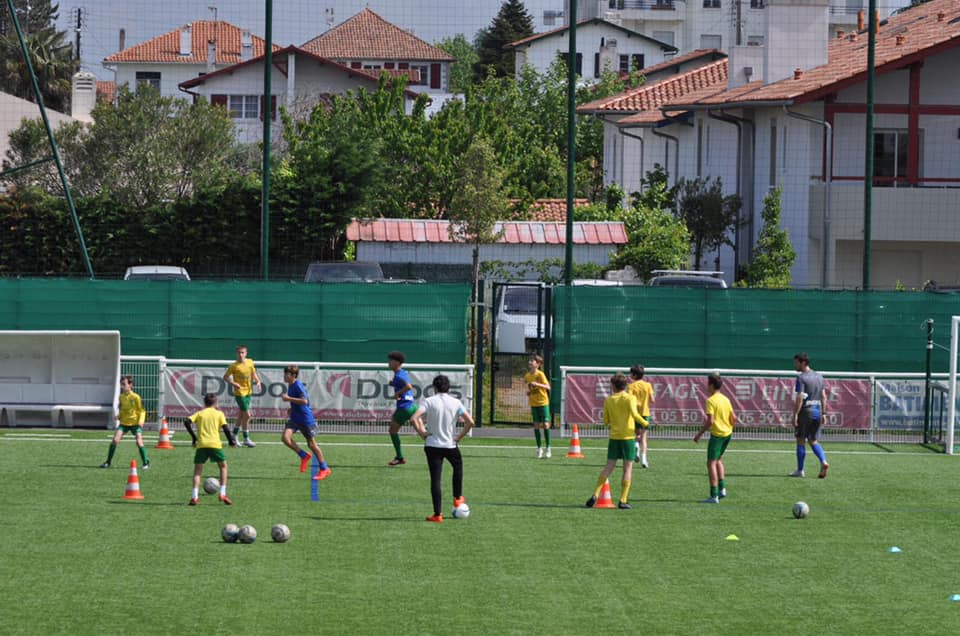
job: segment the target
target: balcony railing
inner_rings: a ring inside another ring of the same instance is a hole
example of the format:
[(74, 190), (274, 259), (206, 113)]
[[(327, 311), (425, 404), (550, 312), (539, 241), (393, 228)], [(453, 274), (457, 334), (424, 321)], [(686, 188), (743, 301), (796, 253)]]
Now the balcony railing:
[(674, 0), (609, 0), (609, 9), (632, 10), (642, 10), (646, 9), (659, 10), (675, 10)]

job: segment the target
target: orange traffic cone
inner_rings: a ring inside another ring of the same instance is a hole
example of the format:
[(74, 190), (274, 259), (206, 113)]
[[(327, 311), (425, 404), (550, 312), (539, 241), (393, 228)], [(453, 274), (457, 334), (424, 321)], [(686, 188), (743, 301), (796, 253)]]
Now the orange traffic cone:
[(125, 493), (123, 497), (125, 499), (144, 499), (140, 491), (139, 480), (137, 468), (136, 460), (131, 460), (130, 469), (130, 473), (128, 477)]
[(570, 442), (570, 449), (566, 456), (568, 458), (585, 458), (581, 450), (578, 427), (576, 424), (573, 424), (572, 435)]
[(159, 435), (159, 440), (156, 449), (161, 449), (172, 450), (174, 447), (170, 440), (166, 416), (161, 419), (161, 425)]
[(609, 480), (606, 480), (603, 486), (599, 499), (594, 507), (597, 508), (614, 508), (616, 507), (612, 499)]

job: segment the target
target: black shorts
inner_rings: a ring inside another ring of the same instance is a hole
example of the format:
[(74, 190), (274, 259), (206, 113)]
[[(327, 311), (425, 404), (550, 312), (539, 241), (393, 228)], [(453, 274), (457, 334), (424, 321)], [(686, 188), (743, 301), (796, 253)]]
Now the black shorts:
[(801, 409), (798, 415), (798, 423), (795, 434), (798, 439), (808, 440), (812, 442), (820, 440), (821, 428), (821, 417), (813, 417), (811, 413), (806, 409)]

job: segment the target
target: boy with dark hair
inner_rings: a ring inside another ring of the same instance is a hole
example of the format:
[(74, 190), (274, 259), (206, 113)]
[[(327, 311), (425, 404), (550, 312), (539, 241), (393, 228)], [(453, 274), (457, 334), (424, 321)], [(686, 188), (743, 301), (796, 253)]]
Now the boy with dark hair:
[[(440, 524), (443, 520), (441, 510), (442, 488), (441, 479), (444, 459), (450, 463), (453, 469), (453, 485), (454, 508), (465, 502), (462, 485), (463, 475), (462, 457), (458, 444), (473, 426), (474, 420), (459, 399), (449, 395), (450, 382), (446, 375), (436, 375), (432, 383), (435, 393), (423, 400), (410, 421), (420, 437), (425, 440), (424, 450), (429, 468), (431, 483), (431, 494), (434, 514), (425, 520)], [(464, 425), (460, 432), (456, 434), (456, 424), (460, 420)]]
[(826, 396), (824, 377), (811, 369), (808, 355), (800, 352), (794, 356), (795, 370), (799, 373), (795, 385), (794, 425), (796, 441), (797, 470), (790, 474), (791, 477), (804, 477), (804, 466), (806, 451), (806, 443), (809, 443), (811, 450), (819, 459), (821, 467), (818, 477), (822, 479), (826, 477), (829, 468), (824, 451), (820, 443), (821, 427), (826, 408)]
[[(542, 370), (543, 358), (537, 354), (532, 354), (528, 361), (528, 370), (523, 379), (527, 386), (528, 401), (530, 406), (537, 449), (537, 458), (551, 458), (551, 453), (549, 396), (550, 386), (549, 381)], [(543, 433), (543, 446), (541, 442), (541, 429)]]
[(731, 438), (736, 418), (729, 400), (720, 390), (723, 384), (722, 380), (719, 375), (711, 374), (708, 378), (708, 388), (709, 396), (706, 401), (705, 414), (705, 421), (702, 428), (694, 437), (694, 442), (698, 443), (702, 435), (709, 430), (710, 436), (707, 453), (707, 466), (710, 489), (710, 495), (703, 503), (719, 504), (719, 499), (726, 497), (725, 480), (725, 468), (722, 458)]
[[(238, 447), (237, 440), (231, 433), (224, 414), (217, 407), (218, 399), (215, 393), (208, 393), (204, 395), (205, 408), (195, 413), (185, 420), (185, 426), (192, 439), (195, 448), (192, 496), (189, 505), (193, 506), (199, 504), (199, 487), (204, 464), (207, 460), (216, 462), (219, 468), (220, 491), (219, 496), (220, 501), (227, 505), (232, 505), (232, 501), (227, 496), (227, 463), (222, 447), (220, 431), (224, 433), (231, 447)], [(191, 425), (197, 423), (197, 433), (195, 434)]]
[(306, 389), (299, 379), (299, 365), (290, 365), (284, 368), (284, 380), (288, 385), (288, 390), (279, 397), (290, 404), (289, 419), (282, 434), (282, 442), (300, 457), (300, 473), (305, 472), (311, 458), (310, 454), (300, 448), (293, 440), (293, 433), (299, 430), (307, 441), (308, 446), (313, 452), (319, 463), (319, 471), (312, 479), (317, 480), (323, 480), (332, 474), (316, 441), (316, 426)]
[(252, 387), (254, 383), (259, 389), (261, 382), (253, 361), (247, 358), (247, 346), (239, 345), (236, 349), (236, 361), (230, 365), (223, 376), (223, 380), (233, 387), (235, 399), (239, 412), (233, 432), (235, 438), (242, 429), (243, 445), (251, 448), (256, 446), (249, 435), (250, 408), (252, 397)]
[(118, 400), (117, 427), (108, 450), (108, 459), (99, 467), (109, 468), (117, 448), (125, 433), (134, 433), (143, 468), (147, 470), (150, 464), (143, 441), (142, 430), (146, 413), (139, 395), (132, 390), (134, 380), (132, 375), (121, 376), (120, 384), (121, 392)]
[(388, 364), (394, 375), (390, 383), (395, 393), (396, 407), (391, 419), (389, 430), (391, 441), (395, 449), (395, 457), (387, 465), (392, 466), (398, 466), (406, 463), (402, 451), (399, 433), (400, 426), (411, 419), (417, 409), (414, 403), (414, 393), (409, 374), (401, 367), (405, 362), (405, 355), (399, 351), (391, 351), (388, 355)]
[(593, 507), (596, 503), (601, 491), (609, 476), (615, 468), (618, 460), (622, 460), (623, 474), (621, 485), (621, 493), (617, 507), (621, 509), (631, 509), (628, 498), (632, 482), (632, 472), (635, 455), (635, 429), (637, 424), (644, 427), (648, 425), (640, 413), (636, 397), (626, 391), (628, 380), (622, 373), (618, 373), (611, 378), (612, 394), (605, 400), (603, 410), (603, 423), (610, 428), (607, 456), (608, 461), (598, 478), (594, 494), (586, 502), (586, 507)]

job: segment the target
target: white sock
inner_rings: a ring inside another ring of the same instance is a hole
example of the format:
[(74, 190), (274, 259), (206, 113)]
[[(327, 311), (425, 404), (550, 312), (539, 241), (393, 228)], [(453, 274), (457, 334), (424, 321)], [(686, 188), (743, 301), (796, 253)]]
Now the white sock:
[(194, 499), (198, 499), (199, 497), (199, 489), (197, 488), (193, 488), (192, 491), (192, 498)]
[(226, 485), (223, 485), (223, 483), (220, 487), (220, 496), (226, 496)]

